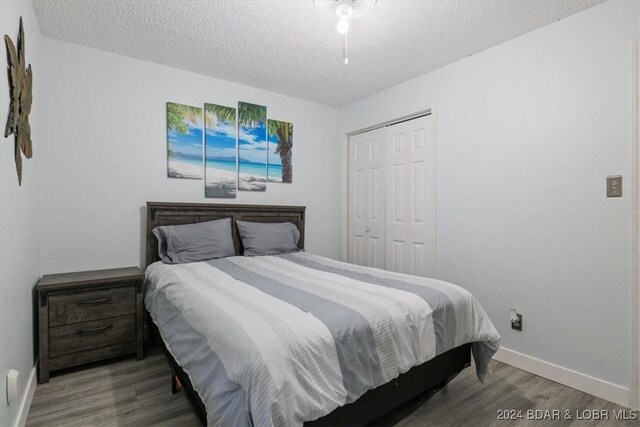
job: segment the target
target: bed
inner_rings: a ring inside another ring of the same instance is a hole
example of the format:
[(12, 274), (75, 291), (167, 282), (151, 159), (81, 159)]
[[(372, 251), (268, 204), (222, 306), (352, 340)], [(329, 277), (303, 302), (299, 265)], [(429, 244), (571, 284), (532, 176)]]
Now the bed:
[[(498, 347), (499, 336), (480, 305), (466, 290), (448, 283), (351, 265), (304, 252), (270, 256), (242, 257), (243, 247), (235, 222), (240, 220), (260, 223), (289, 222), (296, 226), (300, 235), (298, 247), (304, 249), (305, 207), (285, 206), (148, 203), (147, 208), (147, 289), (145, 302), (150, 315), (152, 329), (156, 329), (172, 369), (172, 386), (180, 385), (202, 425), (364, 425), (428, 391), (442, 386), (470, 364), (471, 352), (475, 357), (478, 377), (481, 381), (487, 374), (489, 360)], [(230, 217), (236, 256), (203, 262), (169, 265), (158, 262), (157, 242), (151, 231), (157, 226), (197, 223)]]

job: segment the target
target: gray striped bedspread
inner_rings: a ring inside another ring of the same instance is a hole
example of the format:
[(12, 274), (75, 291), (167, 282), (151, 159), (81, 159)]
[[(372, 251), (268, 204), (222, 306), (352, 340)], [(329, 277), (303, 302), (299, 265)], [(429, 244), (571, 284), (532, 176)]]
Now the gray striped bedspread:
[(239, 426), (244, 425), (269, 426), (298, 425), (323, 416), (418, 365), (461, 344), (471, 343), (478, 377), (482, 381), (487, 374), (489, 361), (499, 346), (499, 335), (478, 301), (465, 289), (447, 282), (348, 264), (303, 252), (278, 256), (236, 257), (179, 265), (152, 264), (147, 270), (146, 305), (169, 351), (187, 373), (206, 406), (209, 425)]

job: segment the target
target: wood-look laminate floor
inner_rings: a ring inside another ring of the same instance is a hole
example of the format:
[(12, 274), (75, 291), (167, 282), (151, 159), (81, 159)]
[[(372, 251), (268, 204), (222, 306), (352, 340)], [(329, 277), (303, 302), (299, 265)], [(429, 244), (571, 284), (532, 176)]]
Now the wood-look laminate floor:
[[(171, 395), (168, 364), (160, 350), (152, 350), (142, 362), (129, 359), (81, 370), (52, 378), (48, 384), (38, 384), (26, 426), (171, 426), (190, 427), (199, 425), (182, 393)], [(573, 414), (580, 410), (621, 410), (619, 406), (498, 362), (492, 362), (493, 374), (484, 385), (479, 383), (472, 368), (466, 369), (443, 389), (428, 400), (411, 404), (401, 412), (409, 414), (397, 422), (397, 427), (438, 426), (494, 426), (503, 425), (534, 426), (615, 426), (640, 426), (640, 421), (624, 421), (602, 420), (598, 421), (570, 420), (529, 421), (525, 419), (517, 421), (500, 421), (496, 419), (498, 410), (510, 409), (521, 410), (526, 417), (526, 410), (554, 410), (569, 411)]]

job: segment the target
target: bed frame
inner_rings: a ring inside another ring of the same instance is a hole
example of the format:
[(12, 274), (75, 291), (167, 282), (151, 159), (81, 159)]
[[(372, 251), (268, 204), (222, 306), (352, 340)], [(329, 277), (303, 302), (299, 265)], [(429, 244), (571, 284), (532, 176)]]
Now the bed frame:
[[(440, 355), (429, 361), (413, 368), (391, 381), (366, 393), (354, 402), (338, 408), (317, 420), (305, 423), (305, 426), (346, 426), (365, 425), (373, 422), (412, 401), (444, 386), (462, 370), (470, 365), (470, 344), (465, 344)], [(235, 222), (239, 220), (255, 222), (290, 222), (296, 225), (300, 232), (299, 248), (304, 250), (305, 207), (292, 206), (218, 204), (167, 203), (147, 202), (146, 266), (159, 260), (156, 239), (152, 233), (154, 227), (162, 225), (174, 225), (194, 223), (226, 218), (232, 218), (233, 239), (237, 255), (241, 255), (243, 250)], [(182, 389), (201, 424), (206, 425), (207, 416), (205, 405), (193, 387), (188, 376), (168, 351), (164, 348), (171, 368), (171, 388), (174, 393)], [(159, 333), (153, 322), (149, 322), (152, 337), (159, 337)], [(156, 339), (160, 344), (165, 347), (161, 339)]]

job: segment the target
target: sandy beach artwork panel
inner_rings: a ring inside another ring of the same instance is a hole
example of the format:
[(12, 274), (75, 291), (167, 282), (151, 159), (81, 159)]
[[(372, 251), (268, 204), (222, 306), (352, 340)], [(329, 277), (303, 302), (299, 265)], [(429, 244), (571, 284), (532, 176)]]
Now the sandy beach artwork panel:
[(172, 178), (203, 179), (203, 119), (202, 108), (174, 103), (167, 103), (167, 157), (168, 177)]
[(268, 154), (267, 153), (267, 107), (243, 102), (239, 102), (238, 107), (238, 187), (239, 191), (266, 191)]
[(236, 109), (215, 104), (205, 104), (205, 198), (236, 198), (238, 178), (237, 161), (237, 142)]
[(268, 182), (292, 183), (293, 168), (292, 167), (293, 129), (293, 124), (288, 122), (273, 120), (268, 120)]

